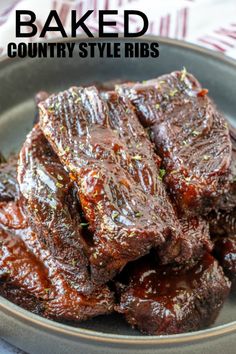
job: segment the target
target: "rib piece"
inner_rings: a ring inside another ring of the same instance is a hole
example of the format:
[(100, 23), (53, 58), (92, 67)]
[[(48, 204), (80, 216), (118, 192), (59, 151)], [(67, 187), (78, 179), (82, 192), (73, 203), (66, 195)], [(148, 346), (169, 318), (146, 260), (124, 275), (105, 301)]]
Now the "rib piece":
[[(89, 88), (72, 88), (57, 95), (53, 95), (47, 100), (39, 105), (40, 109), (40, 122), (42, 130), (63, 164), (78, 187), (78, 193), (85, 216), (89, 223), (90, 229), (94, 234), (93, 240), (94, 244), (90, 258), (92, 275), (96, 282), (105, 282), (113, 277), (128, 262), (148, 253), (151, 248), (164, 244), (166, 240), (171, 238), (177, 242), (181, 236), (181, 228), (164, 188), (160, 180), (159, 159), (154, 154), (152, 146), (140, 126), (131, 106), (126, 111), (120, 102), (119, 110), (124, 120), (131, 119), (129, 130), (132, 126), (132, 137), (127, 136), (112, 127), (109, 118), (109, 110), (106, 103), (100, 97), (95, 87)], [(114, 93), (114, 101), (119, 98)], [(181, 258), (179, 254), (172, 255)], [(137, 140), (140, 145), (136, 144)]]
[[(51, 256), (47, 249), (39, 243), (37, 235), (27, 226), (27, 222), (22, 211), (18, 205), (12, 203), (11, 213), (15, 213), (14, 221), (14, 226), (9, 222), (4, 224), (0, 224), (0, 239), (1, 243), (0, 256), (0, 268), (1, 294), (12, 300), (17, 304), (29, 309), (34, 312), (40, 314), (45, 317), (56, 319), (62, 321), (81, 321), (102, 314), (110, 313), (113, 308), (113, 296), (108, 287), (104, 286), (96, 289), (93, 293), (88, 296), (84, 295), (72, 285), (63, 272), (58, 268), (57, 264)], [(0, 205), (0, 213), (6, 215), (5, 220), (11, 220), (10, 214), (10, 207), (3, 204)], [(24, 303), (29, 300), (29, 304)], [(16, 221), (18, 219), (18, 226)], [(23, 299), (19, 296), (22, 295)], [(15, 293), (16, 297), (13, 297)]]
[[(150, 178), (151, 175), (155, 177), (156, 165), (160, 166), (161, 162), (158, 156), (153, 153), (153, 146), (147, 143), (147, 137), (143, 130), (143, 127), (139, 124), (135, 124), (137, 120), (133, 113), (132, 107), (127, 99), (118, 95), (114, 92), (103, 92), (102, 97), (107, 103), (109, 111), (109, 115), (108, 117), (111, 128), (116, 130), (120, 139), (124, 141), (129, 147), (138, 150), (138, 156), (144, 155), (147, 156), (153, 156), (153, 162), (150, 158), (147, 164), (142, 166), (142, 173), (138, 170), (135, 179), (139, 182), (145, 193), (150, 193), (153, 195), (162, 193), (163, 189), (161, 185), (161, 191), (156, 188), (162, 184), (156, 182), (154, 178)], [(181, 235), (177, 240), (174, 238), (170, 238), (165, 244), (158, 247), (159, 256), (165, 264), (170, 260), (188, 260), (193, 258), (196, 259), (202, 255), (206, 251), (212, 251), (212, 245), (209, 234), (209, 228), (207, 222), (199, 217), (193, 217), (191, 218), (184, 218), (180, 219), (181, 227)], [(129, 170), (129, 167), (126, 160), (121, 160), (122, 166)], [(158, 181), (163, 179), (159, 171)], [(166, 194), (162, 197), (167, 199)], [(177, 256), (181, 255), (182, 259)]]
[[(234, 181), (231, 172), (232, 146), (230, 138), (228, 125), (224, 117), (217, 110), (214, 104), (207, 95), (207, 90), (203, 89), (197, 80), (185, 71), (175, 72), (143, 83), (131, 84), (125, 84), (117, 87), (118, 91), (130, 99), (143, 126), (149, 129), (151, 137), (155, 143), (158, 151), (163, 159), (163, 163), (166, 173), (164, 179), (179, 208), (185, 213), (208, 213), (211, 209), (218, 208), (222, 203), (222, 199), (232, 192), (231, 186)], [(231, 208), (233, 204), (226, 203), (225, 208)], [(231, 202), (236, 205), (235, 195)]]
[(116, 307), (117, 311), (124, 314), (127, 321), (133, 327), (137, 327), (144, 333), (155, 335), (163, 335), (187, 332), (202, 329), (212, 324), (215, 320), (229, 292), (230, 287), (230, 283), (224, 275), (222, 270), (215, 259), (209, 254), (206, 253), (198, 263), (184, 268), (172, 266), (159, 266), (152, 258), (144, 258), (127, 267), (123, 275), (123, 283), (118, 284), (118, 288), (120, 293), (120, 305)]
[(18, 184), (16, 180), (16, 174), (17, 158), (18, 157), (14, 156), (7, 162), (0, 164), (0, 202), (8, 201), (12, 201), (18, 198), (19, 196), (19, 188)]
[(36, 125), (28, 136), (19, 155), (18, 178), (21, 192), (24, 198), (25, 211), (28, 217), (32, 229), (39, 235), (41, 242), (43, 242), (49, 250), (51, 254), (57, 261), (60, 268), (67, 273), (67, 277), (76, 284), (79, 284), (81, 292), (91, 292), (93, 285), (90, 280), (89, 267), (89, 263), (85, 253), (87, 247), (82, 235), (81, 219), (79, 214), (80, 208), (74, 187), (74, 182), (72, 182), (38, 126)]

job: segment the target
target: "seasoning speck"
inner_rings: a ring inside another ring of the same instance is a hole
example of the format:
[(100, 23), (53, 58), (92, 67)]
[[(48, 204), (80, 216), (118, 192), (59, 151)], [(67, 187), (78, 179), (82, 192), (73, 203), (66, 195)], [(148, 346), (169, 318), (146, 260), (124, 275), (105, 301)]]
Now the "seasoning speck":
[(210, 156), (208, 155), (204, 155), (203, 158), (206, 162), (207, 161), (210, 159)]
[(158, 179), (161, 181), (162, 181), (164, 176), (165, 176), (166, 172), (165, 169), (161, 169), (160, 168), (159, 173)]
[(197, 136), (201, 133), (195, 130), (193, 131), (192, 132), (193, 137), (194, 136)]
[(179, 91), (177, 89), (173, 89), (175, 90), (170, 91), (169, 95), (172, 97), (176, 95), (175, 94)]
[(198, 98), (199, 97), (203, 97), (208, 94), (209, 90), (208, 92), (208, 89), (203, 89), (201, 90), (197, 93)]
[(72, 259), (71, 264), (74, 268), (76, 265), (76, 260), (74, 259)]
[(187, 71), (185, 67), (183, 67), (183, 71), (182, 69), (181, 74), (180, 81), (184, 81), (186, 77), (187, 73)]
[(85, 227), (86, 227), (90, 224), (88, 223), (80, 223), (80, 226)]
[(115, 210), (112, 214), (112, 218), (113, 220), (117, 218), (119, 215), (120, 214), (116, 211)]
[(133, 160), (136, 160), (141, 161), (142, 159), (143, 158), (139, 155), (136, 155), (130, 158)]
[(78, 97), (75, 101), (76, 105), (77, 104), (82, 101), (81, 97)]

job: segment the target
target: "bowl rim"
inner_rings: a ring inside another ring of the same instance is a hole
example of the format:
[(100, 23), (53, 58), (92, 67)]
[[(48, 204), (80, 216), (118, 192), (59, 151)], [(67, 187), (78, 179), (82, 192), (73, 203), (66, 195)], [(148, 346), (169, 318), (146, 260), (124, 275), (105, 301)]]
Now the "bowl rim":
[[(93, 330), (75, 327), (44, 318), (38, 315), (32, 313), (14, 304), (8, 300), (0, 296), (0, 311), (9, 316), (19, 321), (45, 332), (49, 332), (55, 335), (62, 335), (70, 339), (77, 340), (75, 339), (88, 340), (104, 344), (108, 343), (119, 344), (151, 345), (156, 344), (162, 345), (169, 344), (181, 344), (212, 339), (216, 337), (231, 334), (236, 331), (236, 321), (203, 330), (192, 332), (179, 334), (159, 336), (135, 335), (122, 335), (110, 333), (105, 333)], [(236, 69), (236, 60), (230, 58), (224, 55), (191, 43), (179, 40), (151, 35), (146, 35), (137, 40), (157, 41), (160, 44), (169, 45), (184, 49), (204, 55), (204, 56), (221, 62)], [(82, 35), (75, 38), (54, 39), (53, 42), (76, 42), (94, 40), (100, 41), (102, 39), (96, 38), (88, 38)], [(18, 58), (10, 59), (5, 55), (0, 58), (0, 64), (7, 65), (12, 62), (25, 60)], [(120, 41), (127, 40), (122, 36), (116, 39), (114, 40)], [(110, 41), (115, 39), (106, 39)]]

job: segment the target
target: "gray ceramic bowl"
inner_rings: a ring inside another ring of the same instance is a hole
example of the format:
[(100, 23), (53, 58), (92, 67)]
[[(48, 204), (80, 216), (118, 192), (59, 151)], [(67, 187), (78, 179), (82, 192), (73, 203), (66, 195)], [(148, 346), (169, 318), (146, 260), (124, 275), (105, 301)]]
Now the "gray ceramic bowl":
[[(234, 122), (236, 115), (236, 63), (229, 59), (192, 45), (172, 40), (146, 37), (144, 41), (157, 40), (160, 44), (160, 57), (156, 59), (103, 59), (97, 58), (81, 59), (76, 55), (71, 59), (40, 59), (14, 60), (4, 59), (0, 61), (0, 150), (7, 154), (18, 150), (27, 133), (31, 129), (34, 111), (33, 96), (38, 90), (58, 91), (72, 85), (86, 84), (114, 79), (133, 80), (143, 80), (184, 67), (197, 76), (204, 86), (208, 88), (220, 109)], [(210, 329), (186, 334), (167, 336), (144, 336), (129, 328), (121, 316), (117, 315), (96, 318), (80, 325), (76, 328), (47, 320), (32, 314), (16, 306), (0, 297), (0, 335), (9, 342), (30, 353), (91, 353), (167, 353), (235, 353), (236, 341), (236, 309), (234, 297), (228, 300), (215, 324)]]

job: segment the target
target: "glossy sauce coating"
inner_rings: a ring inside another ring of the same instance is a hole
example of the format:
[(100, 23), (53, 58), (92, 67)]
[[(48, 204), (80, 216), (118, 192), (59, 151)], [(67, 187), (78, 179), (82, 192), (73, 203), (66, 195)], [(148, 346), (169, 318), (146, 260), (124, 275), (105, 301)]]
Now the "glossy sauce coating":
[[(233, 206), (235, 206), (236, 140), (235, 130), (227, 125), (207, 95), (207, 90), (203, 89), (194, 77), (184, 70), (141, 84), (117, 84), (118, 93), (114, 91), (114, 83), (95, 88), (72, 88), (60, 94), (50, 96), (45, 92), (39, 93), (35, 99), (40, 111), (40, 124), (37, 110), (34, 127), (21, 150), (18, 173), (19, 187), (16, 181), (16, 159), (0, 166), (0, 295), (37, 314), (61, 321), (78, 322), (98, 315), (111, 313), (114, 308), (114, 297), (108, 286), (100, 285), (111, 279), (126, 265), (125, 269), (121, 272), (117, 286), (120, 301), (115, 310), (124, 314), (128, 322), (148, 334), (171, 334), (201, 329), (213, 323), (229, 291), (230, 284), (216, 261), (209, 253), (213, 249), (209, 235), (208, 216), (205, 220), (198, 216), (211, 210), (212, 204), (225, 210), (217, 210), (217, 222), (210, 218), (210, 227), (216, 227), (221, 235), (235, 227)], [(214, 253), (230, 279), (235, 280), (236, 249), (234, 237), (215, 238)], [(213, 146), (213, 134), (218, 137), (218, 143)], [(146, 132), (137, 118), (137, 113), (143, 125), (148, 128)], [(166, 194), (164, 182), (170, 187)], [(163, 161), (155, 152), (162, 155)]]
[[(161, 182), (163, 180), (159, 169), (159, 175), (156, 174), (156, 166), (161, 166), (161, 161), (158, 155), (154, 154), (152, 144), (147, 143), (147, 136), (141, 125), (134, 124), (136, 117), (127, 98), (121, 96), (114, 92), (107, 92), (102, 94), (102, 98), (106, 101), (109, 111), (109, 122), (111, 127), (116, 130), (120, 138), (124, 140), (129, 147), (138, 150), (138, 155), (153, 156), (153, 160), (142, 161), (136, 174), (135, 179), (139, 181), (144, 191), (153, 195), (161, 195), (159, 208), (163, 208), (163, 217), (169, 218), (165, 213), (167, 206), (170, 202)], [(212, 251), (212, 245), (209, 234), (209, 230), (207, 222), (199, 217), (187, 218), (176, 221), (180, 223), (181, 231), (177, 238), (172, 237), (163, 245), (157, 248), (158, 255), (162, 262), (167, 263), (173, 261), (187, 261), (191, 259), (197, 259), (206, 251)], [(125, 166), (128, 170), (127, 161), (122, 155), (120, 158), (122, 166)], [(168, 208), (168, 212), (173, 211), (172, 219), (177, 218), (172, 208)], [(124, 110), (128, 114), (124, 115)], [(176, 214), (178, 214), (177, 207)]]
[[(49, 286), (50, 282), (47, 278), (47, 273), (44, 267), (30, 251), (26, 247), (24, 243), (20, 238), (20, 237), (13, 232), (7, 231), (0, 229), (0, 243), (1, 247), (0, 252), (0, 278), (6, 282), (17, 287), (26, 292), (31, 294), (40, 299), (44, 299), (48, 298), (47, 294), (45, 291)], [(26, 228), (23, 232), (29, 232)]]
[(213, 323), (223, 303), (229, 292), (230, 287), (230, 283), (224, 276), (222, 269), (211, 255), (206, 253), (197, 263), (187, 267), (173, 266), (159, 266), (155, 260), (145, 258), (135, 263), (126, 269), (125, 268), (123, 276), (127, 278), (124, 283), (118, 285), (121, 296), (120, 304), (117, 308), (118, 312), (123, 313), (130, 324), (137, 327), (144, 333), (157, 335), (178, 333), (202, 329)]
[[(67, 321), (80, 321), (101, 314), (110, 313), (113, 308), (113, 295), (107, 287), (98, 288), (91, 294), (87, 296), (81, 294), (78, 284), (76, 288), (67, 277), (66, 273), (59, 268), (57, 263), (46, 248), (39, 243), (37, 235), (27, 226), (27, 222), (23, 213), (19, 205), (12, 203), (12, 208), (2, 204), (0, 207), (1, 214), (5, 214), (5, 220), (12, 220), (8, 214), (14, 212), (14, 225), (10, 222), (0, 225), (0, 238), (1, 242), (0, 261), (0, 282), (3, 282), (1, 294), (6, 296), (16, 303), (28, 309), (27, 301), (30, 300), (30, 310), (46, 317)], [(14, 299), (13, 294), (17, 295)]]
[[(160, 179), (159, 166), (159, 160), (155, 155), (152, 147), (144, 133), (131, 107), (124, 102), (117, 102), (118, 96), (114, 93), (110, 96), (108, 105), (100, 97), (96, 88), (90, 88), (72, 88), (58, 95), (54, 95), (40, 105), (40, 124), (44, 133), (63, 164), (77, 184), (79, 197), (86, 218), (93, 233), (94, 248), (90, 258), (92, 274), (96, 282), (104, 282), (111, 278), (129, 261), (148, 253), (151, 248), (163, 244), (167, 237), (177, 239), (182, 231)], [(131, 121), (130, 126), (126, 129), (132, 128), (132, 132), (122, 131), (123, 126), (118, 130), (114, 128), (115, 120), (119, 117), (113, 115), (113, 127), (110, 122), (111, 113), (108, 106), (115, 105), (121, 117), (126, 121), (128, 116)], [(137, 146), (138, 139), (143, 145)], [(134, 139), (131, 144), (127, 141)], [(130, 139), (128, 133), (133, 137)]]
[(24, 198), (24, 202), (25, 210), (29, 218), (31, 227), (39, 236), (41, 240), (48, 248), (57, 261), (59, 266), (67, 273), (69, 279), (74, 282), (79, 284), (81, 291), (87, 292), (91, 292), (93, 287), (90, 280), (88, 259), (85, 254), (86, 245), (83, 239), (82, 234), (81, 218), (79, 212), (79, 203), (74, 192), (74, 184), (56, 156), (38, 126), (35, 126), (32, 131), (28, 136), (19, 156), (18, 177), (21, 192)]
[[(135, 84), (125, 84), (117, 87), (118, 91), (129, 98), (135, 108), (140, 120), (144, 126), (149, 128), (151, 137), (155, 143), (159, 153), (163, 159), (163, 165), (166, 171), (164, 179), (172, 195), (183, 213), (206, 213), (215, 207), (227, 193), (230, 193), (231, 187), (228, 182), (232, 155), (232, 144), (230, 138), (228, 125), (224, 117), (219, 113), (207, 94), (207, 90), (203, 90), (199, 83), (194, 77), (184, 70), (180, 72), (175, 72), (162, 76), (157, 79)], [(224, 206), (229, 209), (229, 204)]]

